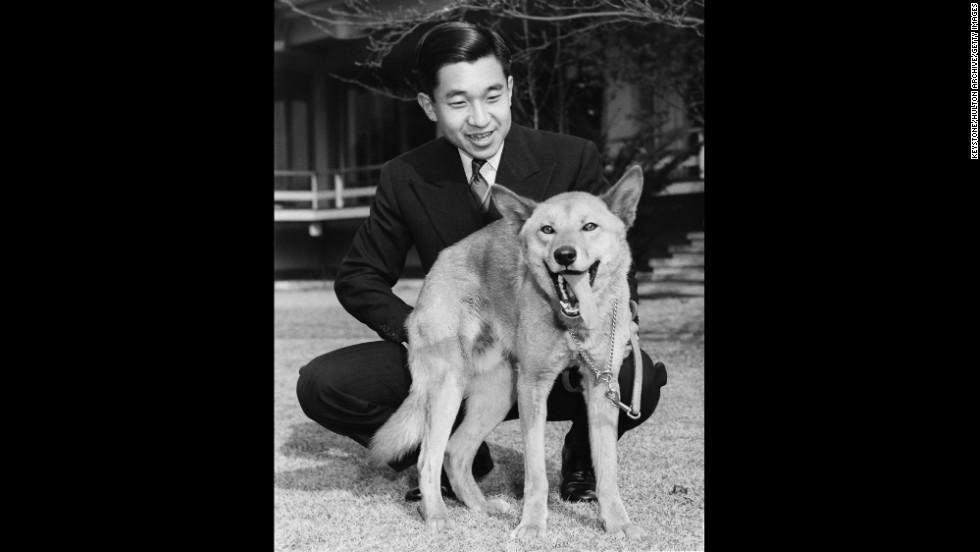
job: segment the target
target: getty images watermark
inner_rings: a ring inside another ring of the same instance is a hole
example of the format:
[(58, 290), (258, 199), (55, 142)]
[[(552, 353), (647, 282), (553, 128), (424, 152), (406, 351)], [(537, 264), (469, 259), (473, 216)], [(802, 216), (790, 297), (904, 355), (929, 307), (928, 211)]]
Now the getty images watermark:
[(980, 49), (980, 44), (978, 44), (978, 18), (978, 3), (974, 2), (971, 5), (971, 124), (971, 159), (980, 159), (980, 144), (978, 144), (978, 95), (980, 95), (980, 83), (978, 83), (978, 52)]

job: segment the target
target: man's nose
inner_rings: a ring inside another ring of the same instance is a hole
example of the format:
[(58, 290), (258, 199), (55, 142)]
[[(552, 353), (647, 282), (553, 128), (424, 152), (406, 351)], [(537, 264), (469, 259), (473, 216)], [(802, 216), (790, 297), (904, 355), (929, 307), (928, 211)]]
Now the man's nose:
[(489, 122), (489, 117), (486, 109), (481, 102), (474, 102), (472, 105), (472, 109), (469, 120), (469, 125), (476, 127), (485, 127)]
[(571, 265), (575, 260), (577, 256), (575, 248), (570, 246), (562, 246), (555, 250), (553, 256), (558, 263), (565, 266)]

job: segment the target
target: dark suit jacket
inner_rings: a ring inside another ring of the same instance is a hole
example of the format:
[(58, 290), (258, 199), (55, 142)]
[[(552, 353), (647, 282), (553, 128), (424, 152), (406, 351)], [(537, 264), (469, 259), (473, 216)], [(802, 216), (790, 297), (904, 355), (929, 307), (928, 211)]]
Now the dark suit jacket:
[[(425, 273), (429, 271), (440, 251), (502, 216), (494, 208), (486, 215), (481, 212), (471, 194), (457, 148), (444, 138), (438, 138), (385, 163), (369, 216), (355, 235), (350, 250), (343, 260), (335, 280), (335, 290), (340, 302), (349, 313), (375, 331), (384, 339), (399, 343), (407, 340), (405, 322), (412, 308), (391, 292), (403, 269), (407, 252), (415, 244)], [(598, 193), (605, 188), (598, 151), (592, 142), (579, 138), (531, 129), (513, 124), (506, 139), (495, 182), (537, 202), (563, 192), (574, 190)]]

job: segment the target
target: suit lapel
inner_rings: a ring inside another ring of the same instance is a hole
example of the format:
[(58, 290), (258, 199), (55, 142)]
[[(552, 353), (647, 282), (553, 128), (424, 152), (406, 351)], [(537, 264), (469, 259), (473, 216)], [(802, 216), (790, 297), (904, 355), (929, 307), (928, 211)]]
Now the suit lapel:
[(433, 227), (443, 242), (442, 248), (457, 242), (484, 225), (483, 213), (478, 212), (466, 181), (465, 174), (456, 147), (444, 140), (436, 156), (432, 159), (430, 165), (419, 170), (424, 179), (414, 185), (418, 199), (429, 218)]
[[(526, 136), (527, 128), (514, 124), (511, 128), (505, 143), (495, 183), (506, 187), (514, 192), (539, 202), (543, 200), (554, 168), (553, 166), (541, 167), (530, 150)], [(487, 217), (492, 221), (500, 219), (501, 215), (493, 204)]]

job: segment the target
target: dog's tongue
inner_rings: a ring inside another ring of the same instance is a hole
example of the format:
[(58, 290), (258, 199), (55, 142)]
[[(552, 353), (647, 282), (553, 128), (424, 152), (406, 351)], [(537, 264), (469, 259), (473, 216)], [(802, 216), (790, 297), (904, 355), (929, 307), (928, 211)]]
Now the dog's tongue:
[(598, 318), (597, 309), (590, 282), (590, 276), (587, 270), (581, 274), (563, 274), (578, 302), (580, 316), (584, 325), (588, 328), (593, 328)]

